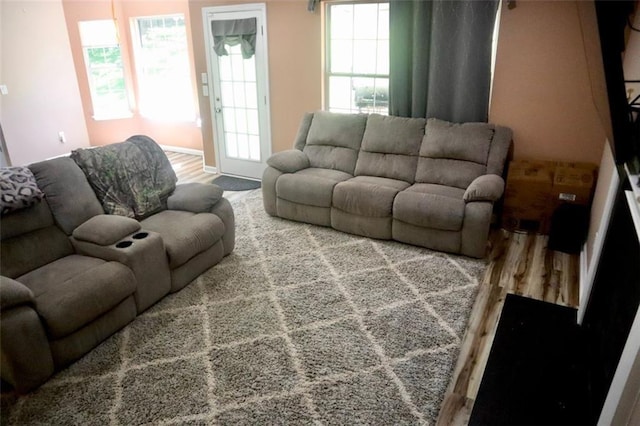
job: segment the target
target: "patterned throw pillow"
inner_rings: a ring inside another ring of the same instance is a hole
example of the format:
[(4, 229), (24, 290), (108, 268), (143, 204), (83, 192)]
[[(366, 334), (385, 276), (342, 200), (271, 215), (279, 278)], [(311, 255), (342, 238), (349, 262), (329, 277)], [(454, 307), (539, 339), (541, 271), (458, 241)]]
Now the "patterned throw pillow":
[(0, 213), (3, 215), (13, 211), (32, 206), (42, 199), (44, 195), (37, 185), (35, 177), (27, 167), (4, 167), (0, 169)]

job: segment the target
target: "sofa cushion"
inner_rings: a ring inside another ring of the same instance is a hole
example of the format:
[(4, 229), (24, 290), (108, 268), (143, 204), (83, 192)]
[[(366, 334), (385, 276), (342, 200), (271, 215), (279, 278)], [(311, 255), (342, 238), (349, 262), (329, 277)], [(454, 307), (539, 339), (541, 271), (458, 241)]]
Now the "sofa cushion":
[(38, 187), (34, 176), (30, 169), (26, 167), (19, 166), (17, 167), (4, 167), (0, 168), (0, 214), (4, 215), (10, 212), (30, 207), (39, 202), (45, 196)]
[(309, 132), (310, 127), (314, 117), (314, 113), (310, 112), (304, 113), (304, 115), (298, 129), (294, 142), (294, 149), (302, 151), (306, 144), (307, 136)]
[(39, 229), (54, 225), (54, 220), (50, 210), (46, 199), (29, 208), (18, 210), (6, 215), (2, 216), (0, 230), (1, 240), (13, 237)]
[(285, 174), (279, 177), (276, 183), (276, 194), (278, 198), (304, 205), (320, 207), (330, 207), (334, 188), (337, 183), (345, 181), (352, 178), (354, 176), (338, 170), (315, 168), (307, 168), (292, 174)]
[(71, 235), (75, 228), (93, 216), (104, 213), (101, 205), (82, 171), (73, 160), (67, 157), (63, 157), (32, 164), (29, 167), (34, 174), (39, 187), (45, 193), (47, 201), (57, 223), (67, 235)]
[(429, 228), (451, 231), (457, 231), (461, 230), (464, 217), (465, 207), (465, 203), (462, 198), (464, 191), (458, 196), (453, 197), (446, 195), (439, 191), (429, 191), (434, 187), (426, 186), (413, 187), (401, 192), (396, 196), (393, 207), (393, 218), (414, 225)]
[(465, 189), (475, 178), (486, 173), (490, 149), (495, 130), (494, 125), (483, 123), (470, 123), (456, 124), (432, 118), (427, 121), (424, 138), (421, 146), (415, 181), (422, 183), (432, 183), (453, 186)]
[(191, 258), (213, 246), (223, 235), (225, 231), (225, 226), (218, 216), (210, 213), (196, 213), (173, 210), (165, 210), (145, 219), (141, 223), (143, 229), (159, 233), (163, 240), (167, 254), (170, 268), (173, 269), (185, 263)]
[(420, 155), (425, 157), (454, 159), (474, 162), (480, 164), (486, 165), (489, 153), (491, 143), (494, 133), (494, 126), (486, 123), (468, 123), (456, 124), (432, 118), (427, 121), (424, 137), (420, 151)]
[[(25, 233), (19, 236), (2, 240), (1, 245), (0, 267), (3, 275), (11, 278), (15, 278), (29, 272), (55, 260), (73, 253), (73, 248), (69, 239), (58, 227), (52, 225), (50, 226)], [(6, 223), (2, 223), (3, 228)]]
[(472, 162), (450, 159), (444, 159), (420, 157), (418, 163), (415, 182), (422, 183), (430, 183), (466, 189), (477, 177), (486, 174), (486, 166)]
[(397, 193), (410, 186), (409, 184), (403, 181), (384, 178), (381, 177), (359, 176), (344, 182), (337, 184), (333, 193), (333, 207), (346, 212), (362, 216), (373, 217), (390, 217), (392, 213), (393, 202)]
[(416, 183), (407, 188), (406, 191), (413, 192), (422, 193), (426, 193), (444, 196), (457, 199), (463, 199), (464, 194), (465, 190), (458, 188), (444, 185), (432, 184)]
[(122, 264), (79, 255), (71, 255), (45, 265), (16, 279), (26, 285), (34, 294), (37, 312), (43, 319), (49, 336), (54, 339), (63, 337), (79, 329), (109, 311), (136, 291), (136, 282), (132, 271)]
[(384, 116), (373, 114), (368, 118), (360, 152), (356, 165), (355, 176), (363, 175), (385, 177), (413, 183), (421, 143), (424, 135), (425, 119)]
[(339, 170), (353, 175), (367, 119), (367, 115), (341, 114), (321, 111), (315, 113), (308, 132), (305, 146), (303, 152), (308, 156), (311, 167)]

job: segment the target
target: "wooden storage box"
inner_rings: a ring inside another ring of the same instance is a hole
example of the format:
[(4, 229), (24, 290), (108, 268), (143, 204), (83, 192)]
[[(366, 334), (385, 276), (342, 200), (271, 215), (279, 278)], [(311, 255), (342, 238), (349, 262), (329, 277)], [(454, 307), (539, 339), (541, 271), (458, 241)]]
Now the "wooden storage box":
[(523, 160), (521, 161), (512, 161), (509, 165), (509, 169), (507, 177), (502, 217), (502, 226), (506, 229), (514, 231), (520, 230), (530, 232), (548, 233), (549, 221), (552, 211), (551, 198), (555, 165), (553, 162)]
[(507, 176), (502, 217), (502, 225), (506, 230), (532, 232), (548, 234), (553, 213), (558, 206), (564, 203), (587, 205), (591, 202), (591, 198), (595, 181), (597, 167), (593, 164), (585, 163), (559, 162), (530, 160), (520, 160), (510, 162)]
[(552, 193), (552, 197), (554, 201), (554, 208), (563, 203), (583, 205), (590, 205), (592, 193), (596, 176), (595, 174), (597, 167), (594, 165), (586, 163), (558, 163), (554, 175), (554, 179)]

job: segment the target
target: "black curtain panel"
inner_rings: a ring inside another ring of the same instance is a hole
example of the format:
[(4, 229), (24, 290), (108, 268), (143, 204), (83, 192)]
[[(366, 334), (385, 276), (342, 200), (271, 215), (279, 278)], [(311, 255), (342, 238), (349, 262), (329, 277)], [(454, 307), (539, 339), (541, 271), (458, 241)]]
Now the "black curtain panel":
[(491, 61), (492, 39), (498, 5), (498, 1), (402, 0), (391, 0), (390, 5), (390, 114), (409, 117), (433, 117), (455, 122), (487, 121), (489, 96), (491, 80)]

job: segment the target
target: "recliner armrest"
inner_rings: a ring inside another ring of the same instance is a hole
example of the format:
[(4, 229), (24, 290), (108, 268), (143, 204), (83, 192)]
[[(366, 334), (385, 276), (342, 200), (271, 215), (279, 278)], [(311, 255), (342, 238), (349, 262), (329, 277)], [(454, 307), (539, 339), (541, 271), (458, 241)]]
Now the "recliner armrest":
[(292, 149), (279, 152), (272, 155), (267, 161), (268, 165), (284, 173), (294, 173), (300, 170), (310, 167), (309, 159), (305, 153), (296, 149)]
[(174, 191), (167, 199), (167, 208), (170, 210), (181, 210), (195, 213), (210, 212), (217, 203), (222, 199), (224, 191), (219, 186), (214, 184), (191, 183), (177, 185)]
[(478, 177), (471, 183), (465, 192), (463, 198), (465, 202), (483, 201), (494, 202), (498, 200), (503, 194), (505, 185), (502, 177), (494, 174), (486, 174)]
[(10, 278), (4, 276), (0, 276), (0, 310), (4, 310), (18, 305), (25, 304), (34, 303), (34, 296), (31, 290), (23, 284)]
[(74, 229), (72, 235), (76, 240), (83, 241), (103, 246), (108, 246), (115, 243), (121, 239), (141, 229), (140, 223), (134, 219), (122, 216), (115, 215), (102, 214), (93, 217)]

